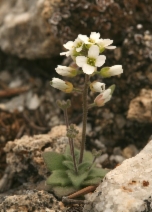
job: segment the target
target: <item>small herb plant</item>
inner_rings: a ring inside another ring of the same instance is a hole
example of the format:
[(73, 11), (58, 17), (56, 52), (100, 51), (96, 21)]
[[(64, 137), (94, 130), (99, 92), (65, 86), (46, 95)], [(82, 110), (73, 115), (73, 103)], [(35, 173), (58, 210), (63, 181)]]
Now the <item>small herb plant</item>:
[[(95, 81), (91, 82), (91, 77), (95, 75), (99, 75), (103, 78), (114, 76), (123, 73), (122, 65), (115, 65), (111, 67), (106, 67), (100, 68), (105, 62), (106, 56), (102, 54), (105, 49), (115, 49), (116, 47), (110, 45), (114, 42), (109, 39), (100, 39), (100, 33), (92, 32), (89, 38), (85, 35), (78, 35), (74, 42), (70, 41), (63, 45), (68, 51), (63, 52), (59, 55), (71, 56), (75, 64), (71, 67), (68, 67), (59, 65), (56, 69), (57, 73), (63, 76), (70, 77), (75, 77), (78, 75), (83, 74), (85, 79), (83, 89), (78, 87), (74, 87), (73, 84), (67, 81), (64, 81), (58, 78), (53, 78), (51, 82), (51, 86), (60, 90), (66, 93), (81, 92), (83, 102), (82, 107), (83, 111), (82, 126), (82, 138), (81, 142), (80, 149), (76, 149), (74, 146), (74, 140), (78, 132), (73, 124), (69, 125), (67, 110), (71, 105), (70, 100), (64, 101), (57, 100), (58, 106), (62, 109), (64, 113), (65, 121), (67, 128), (67, 136), (69, 140), (69, 144), (66, 149), (64, 154), (60, 154), (55, 152), (44, 152), (43, 157), (48, 169), (51, 173), (46, 182), (53, 190), (57, 196), (61, 197), (72, 193), (80, 189), (90, 185), (98, 185), (101, 181), (107, 172), (108, 171), (103, 169), (95, 167), (95, 160), (99, 153), (92, 153), (85, 150), (86, 136), (86, 132), (87, 118), (88, 110), (93, 107), (102, 107), (107, 102), (111, 99), (113, 92), (115, 88), (115, 85), (111, 85), (108, 89), (105, 89), (105, 83)], [(89, 87), (92, 92), (97, 92), (99, 93), (91, 104), (88, 103), (88, 93)]]

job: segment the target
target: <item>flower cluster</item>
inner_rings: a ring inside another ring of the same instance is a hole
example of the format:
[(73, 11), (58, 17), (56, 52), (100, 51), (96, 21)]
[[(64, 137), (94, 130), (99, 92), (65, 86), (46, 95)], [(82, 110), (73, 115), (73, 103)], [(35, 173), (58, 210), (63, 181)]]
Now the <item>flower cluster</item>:
[[(106, 56), (102, 54), (105, 49), (115, 49), (116, 47), (111, 45), (113, 42), (113, 40), (107, 39), (101, 39), (100, 37), (100, 33), (92, 32), (89, 38), (88, 36), (79, 34), (75, 41), (69, 41), (65, 44), (63, 46), (69, 51), (63, 52), (59, 55), (71, 56), (76, 65), (74, 69), (74, 67), (70, 67), (58, 65), (59, 66), (55, 69), (57, 73), (63, 76), (70, 77), (74, 77), (78, 75), (79, 74), (83, 74), (89, 75), (89, 78), (94, 75), (96, 74), (102, 77), (103, 78), (114, 76), (123, 73), (123, 70), (121, 65), (115, 65), (111, 67), (104, 67), (100, 69), (101, 66), (103, 66), (106, 60)], [(90, 87), (91, 91), (96, 92), (100, 92), (100, 94), (95, 98), (94, 103), (97, 106), (103, 106), (106, 102), (110, 100), (115, 86), (111, 86), (107, 89), (105, 89), (105, 85), (104, 83), (96, 82), (97, 81), (90, 83)], [(70, 82), (64, 81), (57, 78), (53, 78), (52, 82), (51, 80), (51, 85), (55, 88), (56, 88), (64, 92), (69, 93), (77, 90)]]

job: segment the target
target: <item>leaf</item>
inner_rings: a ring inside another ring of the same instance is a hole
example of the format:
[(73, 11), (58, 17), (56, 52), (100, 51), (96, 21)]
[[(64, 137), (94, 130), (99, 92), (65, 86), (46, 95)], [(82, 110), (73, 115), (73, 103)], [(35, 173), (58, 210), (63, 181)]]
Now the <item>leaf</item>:
[[(66, 159), (67, 160), (73, 161), (73, 157), (71, 155), (69, 144), (66, 148), (64, 155), (64, 156)], [(74, 148), (74, 151), (77, 164), (79, 160), (79, 156), (80, 152), (77, 148)]]
[(92, 168), (89, 173), (88, 175), (88, 179), (99, 177), (101, 178), (101, 179), (105, 177), (105, 175), (110, 171), (105, 169), (99, 168)]
[(67, 196), (77, 191), (77, 189), (76, 189), (72, 186), (60, 187), (62, 186), (55, 186), (54, 188), (53, 186), (53, 190), (56, 196), (58, 196), (60, 198), (64, 197), (62, 196)]
[(93, 164), (89, 162), (84, 162), (78, 165), (78, 170), (84, 172), (88, 169), (89, 169), (89, 167)]
[(83, 162), (91, 162), (92, 164), (94, 157), (91, 152), (87, 151), (84, 151)]
[(58, 170), (66, 170), (65, 166), (61, 163), (64, 161), (64, 156), (61, 154), (54, 152), (45, 152), (43, 153), (42, 154), (42, 155), (47, 167), (49, 170), (49, 171)]
[(73, 162), (69, 161), (64, 161), (62, 162), (63, 164), (64, 165), (69, 169), (74, 171), (74, 167)]
[(84, 172), (83, 174), (77, 175), (73, 172), (69, 170), (65, 172), (69, 175), (68, 176), (70, 179), (72, 183), (75, 188), (79, 188), (84, 180), (87, 178), (88, 174), (88, 172)]
[(58, 170), (54, 170), (56, 171), (53, 171), (51, 175), (49, 175), (51, 176), (47, 178), (46, 182), (48, 185), (55, 186), (59, 185), (62, 186), (66, 186), (71, 184), (71, 182), (67, 175), (65, 171)]
[(82, 186), (97, 185), (101, 182), (101, 178), (97, 177), (99, 178), (95, 178), (88, 180), (86, 179), (82, 184)]

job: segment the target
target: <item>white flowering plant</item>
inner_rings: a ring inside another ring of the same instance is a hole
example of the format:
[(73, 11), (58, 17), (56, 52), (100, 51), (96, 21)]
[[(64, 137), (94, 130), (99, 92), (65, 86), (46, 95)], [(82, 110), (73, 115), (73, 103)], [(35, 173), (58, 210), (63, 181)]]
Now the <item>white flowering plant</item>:
[[(74, 41), (69, 41), (63, 45), (67, 50), (66, 52), (62, 52), (61, 55), (70, 56), (73, 60), (76, 66), (68, 67), (59, 65), (55, 70), (60, 75), (68, 77), (76, 77), (77, 75), (84, 74), (84, 84), (83, 89), (75, 88), (71, 82), (65, 81), (58, 78), (53, 78), (51, 82), (51, 86), (60, 90), (66, 93), (81, 92), (83, 102), (82, 107), (83, 111), (82, 126), (82, 138), (81, 142), (80, 149), (76, 149), (74, 145), (74, 140), (78, 132), (74, 125), (69, 125), (67, 110), (71, 105), (70, 100), (57, 102), (58, 106), (62, 109), (64, 113), (65, 121), (67, 128), (67, 136), (69, 140), (69, 145), (66, 149), (65, 153), (61, 154), (54, 152), (44, 152), (43, 157), (48, 169), (51, 173), (50, 177), (47, 179), (46, 183), (51, 186), (55, 194), (59, 197), (71, 194), (73, 192), (90, 185), (98, 185), (101, 181), (107, 172), (107, 170), (101, 168), (97, 168), (95, 164), (95, 160), (99, 153), (92, 153), (85, 150), (86, 136), (86, 132), (87, 118), (88, 110), (93, 107), (103, 107), (111, 98), (116, 85), (112, 85), (106, 89), (105, 83), (95, 81), (91, 82), (91, 77), (95, 75), (99, 75), (103, 78), (114, 76), (123, 73), (122, 65), (115, 65), (111, 67), (102, 67), (106, 61), (106, 57), (103, 53), (105, 49), (115, 49), (116, 47), (110, 45), (114, 42), (109, 39), (100, 39), (100, 33), (92, 32), (89, 37), (80, 34)], [(89, 104), (88, 99), (89, 87), (91, 92), (97, 92), (99, 93), (94, 100), (94, 102)]]

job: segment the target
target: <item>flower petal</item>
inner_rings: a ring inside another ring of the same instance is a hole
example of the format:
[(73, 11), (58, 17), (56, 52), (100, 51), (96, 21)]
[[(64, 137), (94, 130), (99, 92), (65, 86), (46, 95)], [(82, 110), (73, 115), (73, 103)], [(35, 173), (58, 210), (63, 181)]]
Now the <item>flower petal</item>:
[(89, 75), (96, 71), (96, 67), (86, 64), (84, 64), (82, 68), (84, 73), (88, 74)]
[(67, 43), (63, 45), (65, 48), (69, 50), (72, 49), (72, 48), (74, 44), (74, 42), (72, 41), (68, 41)]
[(88, 57), (93, 58), (97, 58), (99, 54), (99, 50), (100, 51), (98, 46), (96, 45), (92, 45), (89, 50), (88, 53)]
[(92, 32), (91, 31), (90, 38), (92, 39), (96, 42), (98, 42), (100, 35), (100, 33)]
[(108, 49), (115, 49), (117, 47), (115, 46), (108, 46), (104, 48)]
[(99, 67), (103, 65), (105, 63), (106, 57), (105, 55), (99, 55), (96, 59), (96, 61), (95, 66)]
[(88, 43), (89, 38), (85, 35), (80, 34), (79, 33), (78, 38), (85, 43)]
[(82, 50), (83, 45), (78, 48), (76, 48), (76, 51), (79, 52)]
[(123, 73), (122, 65), (115, 65), (111, 67), (110, 66), (109, 72), (110, 76), (113, 76), (118, 75)]
[(76, 59), (76, 64), (80, 67), (81, 67), (87, 62), (87, 58), (84, 56), (77, 56)]
[(103, 39), (104, 47), (106, 47), (112, 44), (113, 42), (113, 40), (107, 39)]
[(63, 52), (59, 54), (62, 55), (66, 55), (67, 57), (70, 56), (71, 52), (70, 54), (70, 51), (66, 51), (68, 52)]

